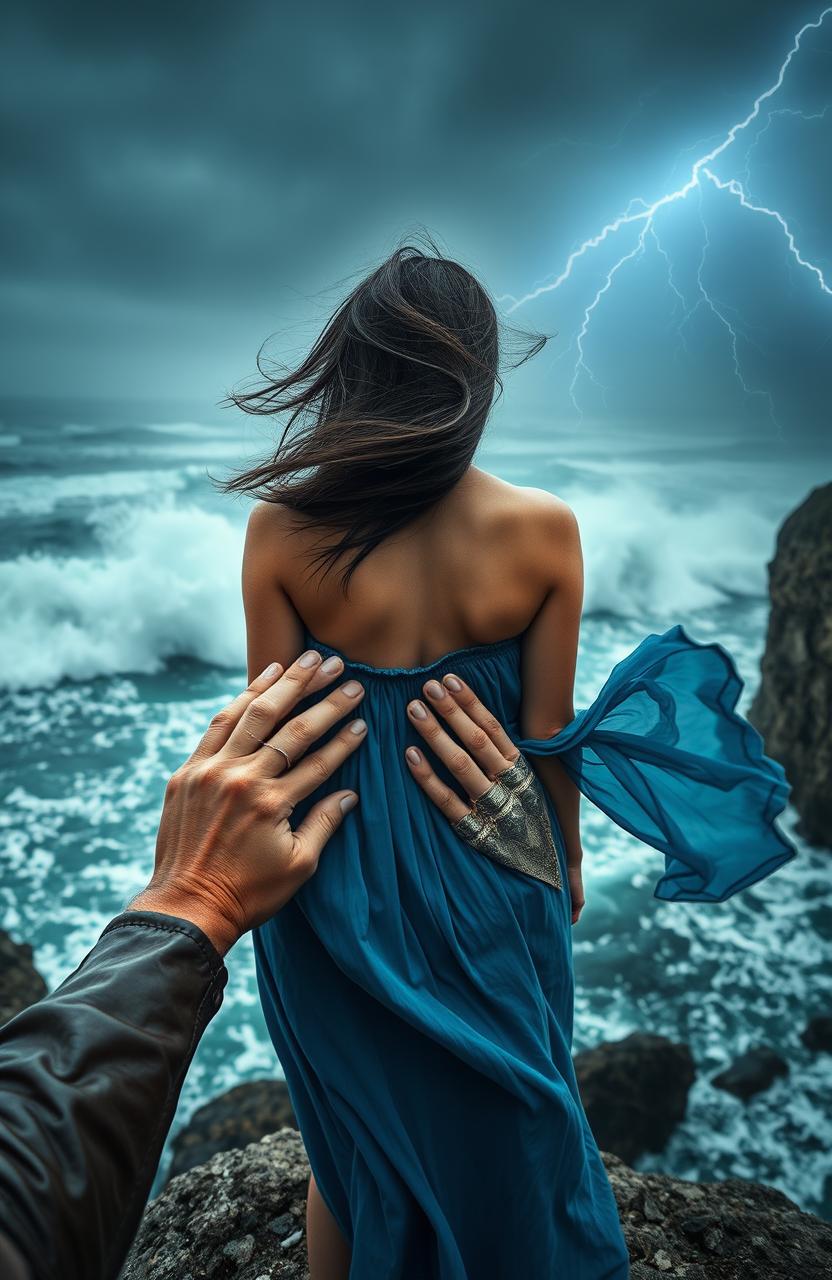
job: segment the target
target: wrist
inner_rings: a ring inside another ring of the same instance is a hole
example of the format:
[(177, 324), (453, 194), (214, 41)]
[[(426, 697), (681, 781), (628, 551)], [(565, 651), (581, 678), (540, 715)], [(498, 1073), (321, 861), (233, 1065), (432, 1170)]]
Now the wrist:
[(124, 911), (151, 911), (184, 919), (197, 926), (205, 935), (220, 955), (224, 957), (239, 938), (239, 932), (214, 905), (198, 895), (179, 888), (154, 885), (153, 881), (125, 906)]

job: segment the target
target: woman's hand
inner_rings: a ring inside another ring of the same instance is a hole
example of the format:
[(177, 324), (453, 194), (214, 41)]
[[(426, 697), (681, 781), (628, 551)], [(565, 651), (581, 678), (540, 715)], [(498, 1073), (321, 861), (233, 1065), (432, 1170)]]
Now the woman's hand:
[[(322, 784), (365, 738), (366, 723), (355, 718), (321, 748), (305, 754), (324, 732), (358, 706), (365, 691), (358, 681), (350, 680), (292, 719), (291, 711), (302, 698), (334, 681), (344, 665), (338, 658), (322, 663), (320, 654), (310, 650), (284, 671), (275, 662), (215, 718), (191, 757), (175, 772), (168, 784), (157, 842), (155, 870), (148, 886), (126, 909), (156, 911), (187, 918), (200, 927), (223, 955), (244, 932), (275, 914), (316, 869), (323, 847), (358, 798), (352, 791), (337, 791), (318, 801), (295, 831), (289, 821), (294, 806)], [(277, 747), (288, 753), (292, 768)]]
[[(472, 807), (491, 789), (497, 796), (498, 816), (482, 827), (483, 804), (475, 808), (471, 826), (478, 829), (470, 839), (467, 832), (462, 837), (483, 852), (514, 869), (524, 871), (560, 888), (561, 882), (559, 862), (541, 784), (532, 772), (532, 780), (501, 779), (514, 794), (509, 801), (495, 785), (495, 778), (514, 765), (513, 773), (528, 773), (529, 766), (499, 720), (481, 702), (467, 684), (455, 675), (447, 674), (442, 683), (432, 678), (422, 686), (430, 703), (460, 739), (460, 743), (450, 736), (425, 704), (417, 699), (408, 703), (408, 718), (466, 792), (468, 803), (438, 777), (422, 752), (411, 746), (404, 751), (410, 771), (423, 790), (453, 825), (472, 813)], [(575, 889), (580, 888), (580, 907), (584, 906), (582, 889), (576, 880)], [(492, 813), (495, 802), (488, 796), (486, 803)], [(579, 914), (573, 907), (573, 924)]]
[(567, 877), (570, 891), (571, 909), (571, 924), (576, 924), (585, 905), (585, 900), (582, 877), (582, 852), (577, 859), (568, 858), (567, 867)]

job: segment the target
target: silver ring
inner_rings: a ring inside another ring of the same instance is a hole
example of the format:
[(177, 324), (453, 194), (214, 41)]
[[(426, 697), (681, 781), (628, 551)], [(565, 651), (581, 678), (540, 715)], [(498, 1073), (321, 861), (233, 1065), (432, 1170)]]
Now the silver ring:
[(282, 748), (260, 739), (248, 729), (243, 730), (250, 737), (261, 745), (283, 756), (286, 761), (287, 769), (292, 768), (292, 763), (286, 751)]
[(292, 768), (292, 763), (286, 751), (280, 747), (267, 742), (263, 742), (262, 745), (284, 757), (286, 761), (287, 769)]

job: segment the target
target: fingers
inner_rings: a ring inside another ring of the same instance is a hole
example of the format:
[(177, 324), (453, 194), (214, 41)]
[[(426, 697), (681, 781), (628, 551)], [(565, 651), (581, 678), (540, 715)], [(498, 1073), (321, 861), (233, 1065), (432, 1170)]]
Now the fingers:
[(246, 710), (255, 699), (277, 681), (283, 669), (279, 663), (272, 663), (258, 676), (254, 679), (248, 687), (212, 718), (207, 730), (189, 759), (193, 762), (204, 759), (218, 752), (226, 743)]
[(423, 687), (432, 707), (452, 729), (486, 774), (492, 778), (499, 772), (509, 766), (518, 750), (513, 748), (513, 757), (507, 758), (496, 744), (495, 737), (501, 735), (512, 746), (499, 721), (478, 702), (480, 721), (475, 721), (465, 706), (439, 681), (432, 679), (427, 681)]
[(367, 729), (366, 721), (356, 719), (347, 724), (325, 744), (302, 758), (299, 763), (275, 779), (275, 786), (279, 786), (279, 795), (293, 805), (310, 794), (330, 778), (333, 773), (365, 740)]
[(357, 793), (349, 791), (338, 791), (324, 798), (312, 807), (294, 833), (294, 864), (302, 870), (304, 880), (313, 874), (322, 851), (329, 839), (341, 824), (346, 813), (358, 803)]
[(321, 654), (314, 650), (308, 650), (287, 668), (278, 680), (272, 682), (249, 703), (220, 752), (223, 757), (236, 757), (248, 755), (259, 749), (262, 742), (270, 737), (277, 723), (285, 718), (296, 704), (312, 690), (331, 682), (343, 667), (340, 661), (322, 663)]
[[(485, 732), (501, 758), (505, 761), (504, 767), (516, 760), (519, 750), (507, 733), (503, 725), (492, 712), (488, 710), (470, 687), (459, 676), (449, 673), (443, 677), (442, 686), (446, 692), (446, 698), (431, 698), (431, 704), (447, 719), (454, 714), (451, 709), (453, 704), (457, 707), (462, 717)], [(456, 719), (451, 721), (453, 728), (458, 732)], [(431, 690), (426, 687), (426, 691), (430, 697)]]
[(405, 756), (411, 773), (423, 790), (437, 807), (450, 822), (456, 822), (469, 811), (470, 806), (465, 804), (459, 796), (438, 777), (428, 762), (424, 753), (414, 746), (406, 748)]
[[(350, 679), (316, 703), (308, 707), (299, 715), (286, 721), (271, 738), (265, 740), (272, 747), (284, 750), (295, 768), (306, 752), (327, 730), (345, 715), (356, 710), (363, 698), (365, 690), (359, 681)], [(255, 760), (258, 771), (271, 776), (286, 772), (286, 760), (274, 750), (256, 751)]]
[[(407, 709), (409, 720), (452, 774), (472, 800), (483, 794), (492, 784), (492, 780), (464, 748), (448, 734), (424, 702), (417, 699), (409, 703)], [(507, 767), (504, 760), (499, 767)]]

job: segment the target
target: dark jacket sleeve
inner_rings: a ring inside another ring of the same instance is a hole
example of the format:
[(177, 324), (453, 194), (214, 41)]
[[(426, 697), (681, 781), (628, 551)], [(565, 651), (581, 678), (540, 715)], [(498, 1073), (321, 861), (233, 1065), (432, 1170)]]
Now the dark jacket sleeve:
[(59, 988), (0, 1028), (0, 1231), (39, 1280), (102, 1280), (117, 1275), (140, 1221), (187, 1069), (203, 1032), (220, 1005), (228, 974), (222, 960), (203, 932), (188, 921), (150, 912), (125, 912), (111, 922), (91, 952)]

